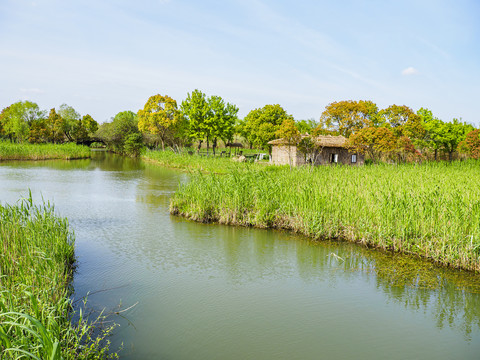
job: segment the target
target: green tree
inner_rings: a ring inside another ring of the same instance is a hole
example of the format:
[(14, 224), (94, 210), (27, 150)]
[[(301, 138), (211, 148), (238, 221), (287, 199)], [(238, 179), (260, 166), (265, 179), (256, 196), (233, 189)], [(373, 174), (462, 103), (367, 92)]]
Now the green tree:
[[(135, 155), (128, 152), (136, 148), (132, 144), (138, 141), (138, 136), (132, 137), (129, 138), (130, 135), (135, 134), (140, 134), (138, 127), (137, 115), (131, 111), (124, 111), (116, 114), (112, 121), (100, 125), (95, 135), (99, 138), (106, 144), (108, 149), (117, 153), (128, 155)], [(125, 146), (128, 137), (129, 139), (129, 144)]]
[(78, 132), (77, 136), (78, 135), (82, 134), (84, 130), (79, 123), (81, 116), (74, 108), (64, 103), (59, 108), (58, 113), (63, 120), (61, 126), (61, 130), (65, 136), (68, 141), (75, 141), (75, 132)]
[(417, 114), (420, 118), (420, 120), (425, 131), (423, 140), (421, 144), (434, 153), (434, 160), (436, 161), (438, 156), (438, 152), (441, 148), (441, 134), (444, 123), (443, 121), (433, 116), (433, 112), (425, 108), (420, 108), (417, 112)]
[(458, 146), (461, 141), (465, 140), (466, 134), (473, 130), (473, 126), (465, 123), (461, 123), (458, 119), (454, 118), (451, 122), (444, 123), (439, 130), (438, 138), (440, 142), (441, 149), (445, 151), (448, 155), (449, 161), (453, 161), (453, 155), (457, 149)]
[(125, 137), (125, 139), (123, 147), (123, 153), (130, 156), (134, 157), (138, 157), (141, 153), (144, 148), (143, 139), (141, 133), (137, 132), (138, 133), (131, 133)]
[(283, 121), (288, 118), (293, 119), (292, 115), (288, 115), (284, 109), (279, 104), (273, 105), (266, 105), (262, 108), (254, 109), (248, 113), (244, 120), (243, 132), (250, 143), (259, 148), (268, 149), (271, 153), (271, 148), (268, 144), (268, 142), (275, 139), (275, 134), (279, 129)]
[(82, 117), (82, 124), (85, 128), (90, 136), (94, 134), (98, 129), (98, 122), (92, 118), (93, 117), (88, 114), (87, 114)]
[(3, 135), (8, 136), (13, 141), (22, 142), (28, 139), (30, 125), (35, 121), (44, 118), (45, 112), (39, 109), (38, 104), (28, 101), (19, 101), (2, 110), (0, 117), (0, 125)]
[(226, 144), (234, 139), (235, 125), (237, 118), (238, 109), (234, 104), (227, 103), (219, 96), (210, 96), (207, 101), (209, 109), (209, 115), (207, 121), (208, 128), (212, 138), (212, 146), (214, 156), (217, 145), (218, 137)]
[(301, 120), (295, 121), (297, 127), (300, 133), (303, 134), (307, 133), (310, 134), (312, 133), (314, 129), (318, 127), (319, 123), (317, 122), (313, 119), (310, 119), (306, 120)]
[(238, 108), (234, 105), (227, 103), (219, 96), (211, 96), (207, 98), (205, 94), (196, 89), (181, 103), (181, 110), (188, 122), (188, 130), (190, 138), (194, 139), (199, 141), (198, 150), (200, 150), (202, 142), (206, 140), (207, 148), (207, 154), (209, 150), (210, 141), (212, 141), (214, 155), (218, 143), (218, 139), (222, 139), (226, 143), (232, 140), (235, 132), (235, 125), (237, 118)]
[(55, 108), (51, 108), (49, 115), (46, 119), (44, 125), (45, 123), (45, 128), (43, 132), (45, 135), (48, 142), (58, 143), (63, 142), (64, 136), (64, 119), (56, 112)]
[(157, 94), (149, 98), (144, 107), (144, 108), (138, 111), (138, 126), (140, 131), (147, 133), (158, 135), (162, 145), (162, 150), (165, 150), (165, 144), (169, 139), (173, 139), (181, 129), (183, 129), (182, 123), (184, 122), (184, 118), (177, 107), (177, 102), (173, 99), (166, 95), (164, 96)]
[(208, 120), (210, 111), (206, 95), (196, 88), (192, 93), (188, 93), (186, 99), (182, 101), (181, 108), (182, 113), (188, 121), (188, 134), (191, 139), (199, 141), (198, 150), (200, 150), (202, 142), (206, 139), (207, 141), (207, 152), (208, 150), (208, 142), (211, 135), (208, 128)]
[(336, 132), (339, 134), (348, 138), (352, 134), (361, 129), (368, 127), (379, 126), (378, 108), (376, 104), (370, 101), (358, 101), (348, 100), (346, 101), (334, 102), (326, 106), (326, 107), (320, 118), (320, 129), (326, 130), (330, 132)]

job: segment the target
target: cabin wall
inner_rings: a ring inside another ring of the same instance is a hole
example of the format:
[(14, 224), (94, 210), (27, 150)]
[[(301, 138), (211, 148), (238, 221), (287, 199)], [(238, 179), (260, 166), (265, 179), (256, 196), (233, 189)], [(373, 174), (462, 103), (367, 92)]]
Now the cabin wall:
[(299, 151), (296, 146), (278, 145), (274, 145), (272, 148), (272, 163), (276, 165), (289, 165), (291, 160), (292, 166), (299, 166), (305, 164), (305, 158), (303, 154)]
[[(337, 162), (335, 163), (357, 166), (364, 165), (364, 155), (357, 153), (350, 153), (347, 149), (338, 147), (325, 147), (315, 160), (315, 165), (328, 165), (335, 164), (332, 160), (332, 156), (336, 153)], [(299, 166), (307, 164), (304, 154), (299, 151), (296, 146), (278, 145), (274, 145), (272, 148), (272, 163), (276, 165), (290, 165), (290, 158), (291, 156), (292, 166)], [(352, 162), (352, 155), (356, 155), (356, 162)]]
[[(364, 165), (364, 155), (355, 152), (351, 152), (347, 149), (338, 147), (325, 147), (322, 151), (318, 156), (315, 163), (317, 165), (325, 165), (336, 164), (332, 161), (334, 156), (336, 155), (337, 162), (335, 163), (356, 166)], [(355, 155), (356, 159), (356, 162), (352, 162), (352, 155)]]

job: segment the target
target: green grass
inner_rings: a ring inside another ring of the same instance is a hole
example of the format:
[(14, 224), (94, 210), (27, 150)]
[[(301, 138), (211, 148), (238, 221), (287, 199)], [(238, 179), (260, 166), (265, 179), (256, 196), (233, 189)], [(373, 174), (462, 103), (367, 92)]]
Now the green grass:
[(480, 163), (476, 161), (447, 163), (428, 163), (421, 165), (384, 165), (359, 167), (337, 166), (322, 166), (314, 169), (302, 168), (290, 170), (284, 167), (270, 167), (229, 172), (222, 176), (211, 174), (195, 174), (189, 183), (182, 185), (172, 199), (170, 209), (172, 213), (182, 215), (197, 221), (211, 222), (268, 228), (272, 227), (292, 230), (317, 239), (335, 239), (352, 241), (383, 249), (415, 254), (448, 266), (480, 271)]
[(142, 160), (151, 161), (159, 165), (190, 171), (198, 171), (208, 173), (226, 174), (235, 171), (242, 171), (254, 169), (260, 169), (264, 167), (264, 164), (250, 163), (239, 163), (234, 161), (230, 158), (215, 156), (200, 156), (195, 154), (191, 155), (184, 152), (179, 154), (169, 150), (165, 151), (147, 151), (142, 156)]
[(116, 356), (116, 354), (108, 355), (108, 342), (103, 342), (105, 337), (111, 329), (100, 330), (101, 335), (97, 338), (92, 334), (96, 324), (83, 317), (82, 311), (75, 313), (77, 320), (73, 322), (73, 313), (69, 287), (74, 265), (74, 238), (69, 229), (67, 220), (56, 216), (52, 207), (48, 205), (35, 206), (30, 198), (14, 206), (0, 204), (0, 359), (18, 359), (22, 358), (45, 359), (97, 359)]
[(73, 143), (59, 144), (31, 144), (25, 143), (21, 144), (13, 143), (6, 141), (0, 141), (0, 160), (36, 160), (59, 159), (63, 159), (68, 160), (72, 159), (89, 158), (91, 150), (87, 146), (77, 145)]

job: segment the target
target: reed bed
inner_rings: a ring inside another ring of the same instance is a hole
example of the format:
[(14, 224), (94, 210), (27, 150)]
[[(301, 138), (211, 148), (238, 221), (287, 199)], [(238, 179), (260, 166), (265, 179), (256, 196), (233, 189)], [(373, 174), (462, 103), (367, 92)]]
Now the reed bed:
[(72, 143), (60, 144), (31, 144), (25, 143), (19, 144), (6, 141), (0, 141), (0, 160), (36, 160), (59, 159), (69, 160), (73, 159), (90, 158), (91, 151), (89, 147)]
[(75, 315), (76, 321), (72, 322), (73, 314), (69, 288), (74, 262), (74, 238), (69, 229), (67, 220), (55, 216), (53, 207), (48, 204), (41, 206), (35, 206), (30, 198), (15, 205), (0, 205), (0, 359), (18, 359), (22, 358), (45, 359), (97, 359), (116, 356), (116, 354), (108, 354), (108, 342), (102, 342), (110, 329), (103, 329), (99, 337), (94, 337), (93, 332), (95, 325), (83, 316), (81, 311)]
[(177, 153), (168, 150), (166, 151), (148, 151), (142, 155), (142, 160), (150, 161), (160, 165), (183, 170), (192, 171), (198, 171), (208, 173), (226, 174), (235, 171), (242, 171), (246, 170), (259, 169), (266, 165), (253, 163), (239, 163), (228, 157), (210, 156), (200, 156), (196, 154), (189, 155), (187, 152)]
[(366, 166), (360, 167), (338, 166), (324, 166), (313, 169), (303, 168), (290, 170), (284, 167), (270, 167), (260, 170), (234, 171), (223, 176), (212, 174), (195, 174), (189, 183), (183, 184), (171, 200), (170, 211), (197, 221), (269, 228), (280, 228), (292, 230), (317, 239), (335, 239), (352, 241), (383, 249), (419, 255), (445, 265), (476, 271), (480, 271), (480, 163), (476, 161), (466, 162)]

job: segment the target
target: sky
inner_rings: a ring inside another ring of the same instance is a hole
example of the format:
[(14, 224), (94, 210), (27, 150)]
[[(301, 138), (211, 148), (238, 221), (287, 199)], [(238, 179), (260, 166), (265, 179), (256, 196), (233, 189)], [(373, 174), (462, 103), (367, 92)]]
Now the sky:
[(135, 0), (0, 0), (0, 109), (20, 100), (32, 100), (45, 110), (67, 103), (83, 115), (88, 113), (99, 122), (109, 121), (120, 111), (141, 109), (151, 95), (169, 95), (180, 103), (196, 88), (208, 95), (218, 95), (239, 108), (239, 117), (243, 118), (251, 110), (269, 104), (279, 104), (296, 119), (318, 119), (328, 103), (345, 100), (371, 100), (381, 109), (393, 104), (410, 106), (415, 112), (422, 107), (430, 109), (434, 115), (446, 122), (458, 118), (479, 127), (480, 117), (477, 107), (480, 103), (480, 0), (340, 0), (334, 1), (238, 0)]

